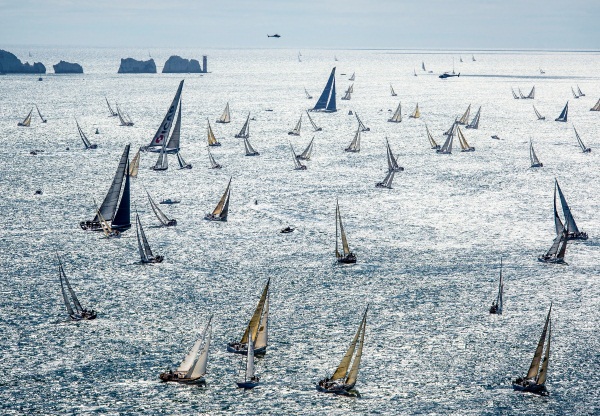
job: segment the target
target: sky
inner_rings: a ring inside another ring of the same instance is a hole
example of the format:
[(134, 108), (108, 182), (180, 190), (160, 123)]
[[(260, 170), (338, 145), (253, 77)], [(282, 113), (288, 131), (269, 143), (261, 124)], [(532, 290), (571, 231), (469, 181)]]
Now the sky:
[[(0, 49), (5, 45), (26, 45), (130, 47), (277, 48), (318, 48), (331, 49), (364, 48), (430, 49), (501, 49), (600, 50), (600, 0), (411, 0), (266, 0), (260, 1), (236, 0), (0, 0)], [(275, 33), (282, 35), (279, 39), (265, 37)]]

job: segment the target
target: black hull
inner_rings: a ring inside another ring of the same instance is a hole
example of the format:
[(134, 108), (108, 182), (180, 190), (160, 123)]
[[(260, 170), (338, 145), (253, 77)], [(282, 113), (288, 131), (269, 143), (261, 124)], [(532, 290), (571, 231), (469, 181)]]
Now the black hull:
[(532, 168), (543, 167), (543, 163), (538, 163), (540, 164), (535, 164), (531, 165)]
[(173, 373), (160, 373), (159, 378), (164, 382), (176, 382), (181, 384), (200, 385), (205, 385), (206, 382), (203, 376), (194, 379), (188, 378), (179, 378), (177, 374)]
[(581, 232), (577, 233), (569, 233), (567, 237), (567, 240), (587, 240), (588, 238), (588, 234), (584, 232)]
[(338, 263), (345, 264), (353, 264), (357, 262), (357, 259), (355, 255), (351, 253), (346, 256), (338, 258), (337, 261)]
[(564, 259), (552, 257), (549, 258), (543, 255), (542, 255), (538, 257), (538, 261), (545, 263), (554, 264), (568, 265), (568, 263), (564, 261)]
[[(227, 346), (227, 352), (247, 356), (247, 344), (242, 344), (240, 347), (236, 348), (235, 346), (240, 344), (236, 343), (228, 343)], [(254, 355), (256, 356), (263, 356), (266, 354), (267, 346), (265, 346), (254, 350)]]
[(158, 255), (151, 259), (146, 261), (142, 260), (142, 263), (145, 264), (151, 264), (162, 263), (164, 259), (164, 256)]
[(527, 392), (544, 396), (547, 396), (549, 393), (544, 385), (530, 384), (532, 385), (524, 385), (520, 383), (514, 383), (512, 384), (514, 391), (516, 391)]

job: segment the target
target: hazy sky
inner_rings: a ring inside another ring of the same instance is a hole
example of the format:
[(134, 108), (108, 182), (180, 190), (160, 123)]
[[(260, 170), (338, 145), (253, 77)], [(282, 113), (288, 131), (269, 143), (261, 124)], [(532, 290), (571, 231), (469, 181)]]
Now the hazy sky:
[[(67, 45), (149, 47), (233, 47), (350, 48), (489, 48), (600, 49), (600, 0), (371, 0), (267, 0), (261, 1), (229, 0), (0, 0), (0, 45)], [(267, 39), (266, 34), (280, 33), (281, 39)]]

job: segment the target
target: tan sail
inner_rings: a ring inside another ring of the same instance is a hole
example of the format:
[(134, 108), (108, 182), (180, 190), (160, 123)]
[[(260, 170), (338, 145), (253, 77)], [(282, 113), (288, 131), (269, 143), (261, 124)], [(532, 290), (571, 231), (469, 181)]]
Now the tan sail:
[(227, 202), (229, 198), (229, 194), (231, 181), (231, 177), (230, 180), (226, 189), (222, 197), (216, 207), (212, 213), (213, 216), (221, 216), (222, 213)]
[(357, 378), (363, 350), (365, 334), (366, 324), (366, 311), (362, 321), (361, 328), (361, 333), (360, 340), (357, 351), (356, 355), (347, 378), (345, 384), (350, 385), (355, 385)]
[(351, 360), (355, 350), (356, 345), (362, 329), (362, 321), (349, 347), (336, 370), (332, 376), (330, 380), (336, 380), (341, 379), (346, 377)]
[(230, 116), (229, 103), (227, 103), (224, 111), (218, 121), (218, 122), (223, 123), (229, 123), (230, 121)]
[(413, 118), (420, 118), (420, 111), (418, 103), (417, 103), (414, 111), (411, 115), (410, 117)]
[[(337, 212), (336, 226), (339, 222), (339, 228), (342, 244), (343, 251), (344, 255), (349, 255), (350, 251), (347, 239), (346, 234), (343, 227), (341, 216), (339, 208), (339, 205), (336, 205), (336, 214)], [(337, 258), (342, 257), (338, 250), (337, 245), (337, 234), (336, 236), (336, 254)], [(337, 233), (337, 229), (336, 232)]]
[(214, 134), (210, 124), (210, 122), (207, 118), (208, 125), (207, 129), (208, 143), (209, 146), (213, 146), (217, 144), (218, 144), (218, 142)]
[(471, 105), (470, 103), (467, 109), (463, 115), (458, 121), (458, 124), (464, 125), (468, 123), (469, 115), (470, 117), (470, 111)]
[(266, 347), (268, 343), (268, 327), (269, 305), (269, 296), (267, 292), (267, 296), (264, 304), (262, 316), (256, 337), (256, 341), (254, 345), (255, 349)]
[(400, 102), (392, 117), (393, 118), (388, 119), (388, 122), (400, 122), (402, 121), (401, 108), (401, 102)]
[(597, 103), (589, 110), (591, 111), (600, 111), (600, 98)]
[(460, 128), (461, 127), (457, 127), (458, 136), (460, 145), (463, 150), (466, 150), (471, 148), (467, 142), (465, 137)]
[(20, 123), (18, 123), (18, 126), (30, 127), (30, 125), (32, 117), (32, 114), (33, 108), (28, 114), (24, 120)]
[(548, 326), (548, 336), (546, 346), (546, 350), (544, 358), (542, 362), (542, 367), (538, 376), (537, 383), (538, 385), (542, 385), (545, 383), (547, 376), (547, 370), (549, 362), (550, 347), (551, 335), (551, 321), (549, 321)]
[(426, 124), (426, 130), (428, 138), (430, 142), (430, 144), (432, 148), (436, 148), (439, 146), (435, 141), (433, 137), (428, 129), (428, 127)]
[(111, 227), (107, 221), (105, 219), (101, 213), (95, 200), (94, 198), (94, 204), (96, 208), (96, 215), (97, 215), (103, 231), (106, 237), (108, 237), (113, 231)]
[(258, 331), (266, 300), (267, 302), (268, 293), (270, 282), (270, 278), (269, 278), (264, 288), (260, 299), (252, 317), (241, 339), (240, 343), (244, 344), (248, 343), (248, 338), (251, 330), (252, 342), (256, 341)]
[(140, 157), (140, 150), (138, 150), (138, 151), (131, 162), (129, 169), (129, 176), (132, 177), (137, 177), (139, 169)]
[(526, 378), (529, 379), (536, 378), (538, 374), (539, 369), (545, 341), (548, 327), (549, 323), (552, 304), (549, 310), (545, 324), (533, 358)]

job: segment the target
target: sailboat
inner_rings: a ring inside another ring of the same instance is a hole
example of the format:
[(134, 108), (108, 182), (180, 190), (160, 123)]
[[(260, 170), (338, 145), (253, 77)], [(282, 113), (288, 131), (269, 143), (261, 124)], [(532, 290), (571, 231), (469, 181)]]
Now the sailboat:
[(391, 147), (387, 138), (386, 136), (386, 150), (387, 154), (388, 172), (399, 172), (404, 171), (404, 168), (398, 165), (396, 156), (395, 158), (394, 156)]
[(420, 111), (418, 103), (417, 103), (415, 108), (413, 112), (409, 117), (410, 118), (420, 118)]
[(453, 143), (454, 133), (458, 125), (457, 121), (455, 121), (452, 126), (448, 131), (447, 133), (447, 137), (444, 143), (440, 148), (436, 150), (436, 153), (443, 154), (451, 154), (452, 152), (452, 147)]
[(32, 119), (32, 115), (33, 107), (23, 121), (18, 123), (17, 125), (23, 127), (30, 127), (31, 119)]
[(295, 167), (293, 168), (296, 170), (307, 170), (307, 166), (302, 163), (301, 162), (298, 156), (299, 155), (296, 155), (292, 145), (290, 142), (290, 147), (292, 154), (294, 162)]
[(460, 118), (457, 122), (457, 123), (461, 125), (465, 125), (469, 122), (468, 121), (470, 114), (471, 105), (470, 103), (464, 114)]
[(457, 133), (462, 152), (470, 152), (475, 151), (475, 148), (469, 145), (466, 139), (459, 126), (457, 126)]
[(307, 100), (308, 99), (313, 99), (312, 95), (310, 95), (306, 89), (305, 87), (304, 90)]
[(296, 156), (297, 159), (302, 160), (310, 160), (312, 153), (314, 145), (314, 135), (313, 137), (306, 148), (305, 149), (301, 154)]
[(227, 351), (231, 353), (247, 355), (249, 351), (249, 341), (253, 342), (254, 355), (265, 355), (268, 344), (268, 329), (269, 307), (269, 295), (270, 279), (268, 279), (264, 287), (257, 305), (251, 318), (240, 341), (232, 341), (227, 344)]
[(370, 128), (366, 127), (364, 123), (361, 120), (356, 112), (354, 112), (354, 114), (357, 120), (358, 124), (358, 129), (363, 132), (366, 131), (370, 131)]
[(498, 292), (496, 300), (492, 304), (489, 310), (489, 314), (496, 314), (501, 315), (503, 311), (503, 289), (504, 287), (502, 271), (502, 256), (501, 258), (500, 271), (500, 275), (498, 288)]
[(571, 87), (572, 93), (574, 98), (577, 99), (579, 98), (579, 95), (574, 91), (573, 87)]
[(244, 380), (240, 382), (236, 382), (238, 388), (242, 388), (246, 390), (254, 388), (259, 385), (260, 379), (255, 373), (255, 369), (254, 358), (255, 354), (254, 349), (254, 340), (250, 338), (247, 343), (246, 366), (244, 374)]
[(519, 95), (521, 99), (525, 99), (526, 98), (520, 89), (519, 87), (518, 89)]
[(589, 110), (591, 111), (600, 111), (600, 98), (597, 103)]
[(91, 143), (83, 131), (80, 127), (77, 121), (78, 120), (75, 120), (80, 137), (82, 140), (84, 144), (86, 150), (89, 149), (96, 149), (97, 147), (97, 145)]
[(299, 136), (300, 136), (301, 127), (302, 123), (302, 113), (301, 116), (297, 123), (296, 124), (293, 130), (288, 132), (288, 135)]
[(209, 119), (207, 118), (208, 127), (207, 128), (207, 134), (208, 146), (221, 146), (221, 144), (216, 138), (211, 127)]
[(514, 99), (519, 99), (519, 95), (518, 97), (517, 95), (514, 90), (514, 89), (511, 88), (511, 89)]
[(302, 62), (301, 57), (302, 56), (300, 52), (299, 51), (297, 58), (298, 56), (298, 62)]
[(402, 121), (401, 107), (401, 103), (400, 101), (393, 115), (389, 120), (388, 118), (388, 122), (398, 123)]
[(336, 69), (335, 66), (332, 70), (328, 80), (324, 89), (320, 97), (314, 107), (309, 111), (335, 112), (337, 111), (336, 104), (335, 72)]
[(459, 57), (459, 62), (463, 63), (464, 62), (462, 58), (462, 56)]
[(322, 128), (316, 125), (316, 124), (312, 119), (308, 111), (306, 111), (307, 116), (309, 121), (310, 122), (313, 129), (313, 131), (322, 131)]
[(349, 146), (344, 150), (347, 152), (353, 152), (355, 153), (360, 152), (360, 141), (361, 131), (362, 130), (358, 129), (357, 130), (352, 141)]
[(218, 123), (229, 123), (230, 121), (230, 112), (229, 103), (227, 102), (226, 106), (222, 114), (218, 120), (215, 121)]
[(151, 197), (148, 191), (146, 191), (151, 207), (154, 213), (163, 226), (176, 226), (178, 222), (174, 219), (169, 219), (162, 211), (154, 201)]
[(206, 374), (209, 350), (210, 346), (212, 328), (211, 323), (212, 319), (211, 315), (205, 328), (184, 358), (180, 365), (175, 371), (171, 370), (160, 374), (159, 377), (162, 381), (169, 382), (176, 382), (184, 384), (205, 384), (204, 374)]
[(334, 57), (334, 61), (336, 61), (337, 63), (338, 59), (336, 55), (335, 54)]
[(466, 128), (471, 129), (478, 129), (479, 122), (480, 120), (481, 106), (480, 106), (476, 114), (471, 121), (466, 127)]
[(209, 149), (207, 149), (208, 151), (209, 161), (211, 165), (210, 169), (221, 169), (222, 167), (223, 166), (218, 163), (217, 163)]
[(567, 102), (561, 113), (558, 118), (555, 119), (555, 121), (563, 122), (567, 122), (568, 116), (568, 100)]
[(431, 149), (439, 150), (440, 149), (440, 145), (436, 143), (436, 142), (428, 129), (428, 127), (426, 124), (426, 130), (427, 136), (431, 146)]
[(415, 77), (418, 76), (416, 72), (416, 70), (417, 69), (413, 68), (413, 74)]
[(579, 97), (585, 96), (585, 95), (581, 90), (577, 84), (577, 89)]
[(37, 110), (39, 116), (42, 122), (43, 123), (47, 123), (47, 119), (44, 118), (40, 111), (38, 105), (37, 107), (37, 103), (35, 106)]
[(152, 151), (156, 152), (161, 151), (164, 146), (164, 141), (166, 141), (172, 126), (173, 120), (179, 104), (184, 81), (185, 80), (181, 80), (173, 100), (166, 113), (158, 129), (149, 145), (143, 147), (142, 151)]
[[(76, 321), (83, 320), (92, 320), (97, 317), (97, 313), (93, 310), (84, 309), (81, 305), (64, 271), (64, 269), (61, 260), (57, 253), (57, 257), (59, 266), (59, 277), (64, 304), (71, 319)], [(64, 286), (66, 286), (71, 299), (70, 301)], [(73, 306), (70, 305), (72, 300)]]
[(558, 192), (565, 221), (567, 235), (567, 239), (571, 240), (573, 239), (588, 240), (588, 235), (586, 232), (580, 231), (575, 221), (569, 206), (556, 179), (555, 180), (554, 203), (555, 226), (557, 235), (561, 234), (563, 227), (556, 208), (556, 194)]
[(377, 182), (375, 187), (379, 188), (383, 188), (392, 189), (392, 182), (394, 177), (395, 171), (393, 170), (389, 170), (386, 175), (382, 182)]
[(528, 95), (523, 98), (530, 99), (534, 99), (535, 97), (535, 86), (533, 86), (532, 89)]
[[(341, 216), (339, 208), (339, 204), (336, 200), (336, 245), (335, 252), (336, 258), (338, 263), (351, 264), (356, 263), (357, 259), (356, 255), (350, 251), (345, 232), (342, 222)], [(342, 253), (339, 252), (338, 245), (338, 229), (341, 240), (342, 246)]]
[(98, 216), (100, 224), (102, 228), (103, 233), (104, 231), (105, 238), (120, 238), (121, 234), (118, 230), (113, 230), (109, 223), (107, 222), (100, 212), (96, 202), (94, 198), (94, 206), (96, 210), (96, 215)]
[(121, 125), (122, 126), (133, 126), (134, 124), (131, 119), (126, 113), (121, 110), (118, 104), (116, 104), (117, 112)]
[(165, 152), (166, 146), (166, 142), (164, 142), (158, 157), (157, 161), (153, 167), (150, 169), (157, 171), (163, 171), (168, 169), (168, 157), (166, 151)]
[(530, 139), (530, 156), (531, 166), (532, 168), (543, 167), (543, 164), (538, 158), (533, 147), (532, 141)]
[(540, 74), (545, 74), (545, 72), (540, 66), (539, 70)]
[(538, 120), (545, 120), (545, 117), (540, 114), (538, 110), (537, 110), (535, 106), (533, 106), (535, 114), (536, 114)]
[(350, 100), (351, 98), (351, 93), (350, 89), (349, 89), (345, 91), (345, 95), (340, 99), (344, 100)]
[(423, 71), (426, 71), (426, 67), (425, 66), (424, 61), (422, 61), (422, 66), (421, 66)]
[(472, 61), (475, 62), (476, 60), (473, 54), (472, 56)]
[(579, 145), (580, 145), (581, 148), (583, 153), (589, 153), (591, 152), (591, 148), (586, 147), (582, 140), (581, 139), (577, 131), (573, 125), (573, 127), (574, 131)]
[(229, 205), (230, 195), (230, 191), (231, 177), (226, 189), (213, 212), (211, 213), (207, 213), (204, 218), (205, 220), (214, 221), (227, 221)]
[(164, 259), (164, 257), (160, 255), (155, 255), (153, 254), (147, 239), (144, 231), (138, 214), (136, 212), (136, 230), (138, 245), (139, 252), (141, 257), (141, 263), (145, 264), (154, 263), (161, 263)]
[[(126, 145), (107, 195), (101, 205), (99, 210), (103, 218), (110, 222), (111, 228), (121, 231), (131, 228), (130, 213), (130, 183), (128, 171), (128, 160), (130, 145)], [(100, 231), (102, 227), (97, 214), (92, 220), (80, 222), (80, 226), (83, 230)]]
[(347, 395), (351, 395), (358, 377), (359, 368), (363, 351), (366, 327), (366, 319), (368, 310), (367, 306), (357, 331), (340, 363), (331, 377), (320, 380), (316, 386), (317, 391), (328, 393), (333, 393)]
[[(394, 90), (392, 85), (390, 83), (391, 96), (395, 96), (393, 97), (397, 96), (397, 95)], [(415, 74), (416, 76), (416, 71)]]
[(136, 178), (138, 174), (140, 161), (141, 157), (141, 150), (138, 150), (131, 162), (129, 168), (129, 176), (133, 178)]
[[(181, 99), (179, 103), (179, 108), (177, 118), (169, 139), (164, 148), (164, 153), (169, 154), (179, 153), (180, 149), (181, 128), (182, 120), (182, 110)], [(155, 149), (151, 149), (151, 151), (156, 151)], [(163, 150), (161, 147), (160, 151)]]
[(539, 256), (538, 259), (541, 262), (557, 264), (567, 264), (564, 260), (567, 244), (567, 228), (565, 227), (555, 238), (552, 245), (548, 251), (544, 254)]
[(192, 164), (186, 162), (183, 157), (182, 158), (181, 152), (177, 152), (177, 159), (179, 167), (179, 169), (192, 169)]
[(107, 104), (109, 111), (109, 116), (113, 117), (117, 117), (118, 115), (112, 108), (109, 103), (106, 97), (105, 96), (105, 100)]
[(355, 81), (355, 75), (354, 71), (352, 75), (349, 79), (351, 81)]
[[(545, 384), (547, 377), (547, 371), (549, 363), (551, 332), (551, 320), (550, 316), (552, 307), (551, 303), (547, 316), (540, 338), (526, 377), (520, 377), (515, 380), (512, 385), (514, 390), (533, 393), (546, 396), (548, 393)], [(546, 347), (544, 354), (544, 346)]]
[(245, 154), (245, 156), (256, 156), (261, 154), (253, 148), (250, 143), (248, 139), (249, 138), (244, 138)]
[(239, 133), (234, 136), (236, 138), (248, 138), (249, 136), (249, 128), (250, 114), (249, 112), (246, 120), (242, 128)]

